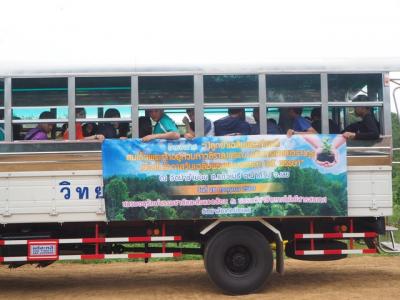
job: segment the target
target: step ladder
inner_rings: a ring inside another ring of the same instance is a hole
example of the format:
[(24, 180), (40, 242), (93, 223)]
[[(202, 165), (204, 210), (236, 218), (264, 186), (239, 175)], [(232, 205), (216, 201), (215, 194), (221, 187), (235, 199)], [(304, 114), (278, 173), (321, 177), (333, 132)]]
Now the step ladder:
[(394, 232), (399, 230), (398, 229), (398, 228), (391, 226), (386, 226), (386, 231), (389, 235), (390, 239), (390, 241), (382, 241), (378, 240), (378, 244), (379, 250), (385, 253), (390, 253), (394, 254), (396, 253), (400, 253), (400, 244), (395, 242)]

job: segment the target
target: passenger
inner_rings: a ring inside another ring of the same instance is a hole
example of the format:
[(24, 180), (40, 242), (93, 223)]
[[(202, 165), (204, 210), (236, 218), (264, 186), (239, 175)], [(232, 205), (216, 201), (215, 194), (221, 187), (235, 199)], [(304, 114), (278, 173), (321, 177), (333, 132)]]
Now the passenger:
[(130, 129), (130, 126), (129, 122), (121, 122), (120, 124), (119, 122), (118, 133), (118, 137), (123, 139), (128, 137)]
[[(346, 127), (342, 133), (343, 137), (347, 139), (366, 140), (371, 140), (378, 139), (380, 134), (380, 126), (374, 115), (371, 111), (370, 107), (361, 106), (357, 106), (354, 110), (356, 115), (362, 119), (361, 121), (353, 123)], [(358, 95), (352, 102), (365, 102), (369, 101), (367, 96), (363, 95)]]
[(247, 135), (251, 134), (251, 128), (249, 123), (245, 121), (245, 110), (241, 108), (229, 108), (228, 111), (228, 116), (218, 120), (214, 122), (215, 136), (236, 135)]
[[(251, 134), (254, 135), (259, 135), (260, 133), (259, 108), (254, 108), (253, 111), (253, 117), (256, 123), (257, 124), (251, 124)], [(274, 119), (267, 119), (267, 134), (282, 134), (282, 132), (280, 128)]]
[(289, 117), (292, 121), (292, 128), (287, 130), (287, 135), (290, 136), (297, 133), (298, 134), (314, 134), (318, 133), (312, 126), (310, 121), (305, 118), (301, 116), (302, 112), (302, 108), (298, 107), (292, 107), (294, 108), (289, 108), (288, 113)]
[[(118, 138), (118, 135), (117, 130), (119, 126), (119, 122), (113, 122), (109, 123), (100, 123), (98, 126), (97, 134), (105, 136), (103, 137), (109, 139), (114, 139)], [(114, 108), (110, 108), (105, 112), (104, 117), (105, 118), (120, 118), (120, 114), (118, 110)]]
[[(311, 124), (314, 129), (319, 133), (322, 133), (321, 111), (321, 108), (314, 108), (311, 113), (311, 118), (312, 122)], [(340, 133), (340, 129), (339, 127), (333, 120), (329, 119), (329, 133), (332, 134), (338, 134)]]
[[(23, 127), (21, 124), (14, 124), (12, 125), (13, 133), (13, 140), (22, 140), (24, 139), (22, 134), (21, 134)], [(21, 119), (18, 117), (14, 117), (14, 120)]]
[(139, 117), (139, 138), (143, 138), (144, 136), (151, 135), (152, 133), (152, 125), (151, 118), (146, 116), (143, 116)]
[[(186, 132), (184, 136), (186, 139), (193, 139), (195, 136), (195, 118), (194, 109), (191, 108), (186, 110), (188, 116), (189, 117), (185, 116), (182, 121), (184, 123), (186, 130)], [(204, 136), (213, 136), (214, 134), (214, 128), (213, 124), (210, 120), (205, 117), (204, 118)]]
[(83, 136), (86, 137), (91, 136), (96, 134), (97, 132), (98, 127), (96, 123), (90, 122), (91, 123), (86, 123), (82, 125)]
[[(29, 130), (25, 136), (24, 140), (48, 140), (48, 135), (52, 130), (54, 126), (54, 124), (48, 123), (39, 123), (36, 127)], [(40, 114), (39, 119), (41, 120), (50, 119), (54, 119), (54, 115), (49, 111), (45, 111)]]
[[(104, 140), (104, 136), (101, 134), (93, 134), (89, 136), (85, 136), (83, 132), (83, 127), (81, 123), (77, 122), (75, 126), (76, 140)], [(79, 119), (85, 119), (86, 117), (86, 112), (84, 108), (76, 108), (76, 118)], [(63, 134), (63, 139), (65, 140), (69, 140), (69, 135), (67, 127)]]
[(153, 134), (146, 135), (142, 139), (143, 142), (147, 142), (156, 139), (163, 139), (172, 140), (179, 139), (180, 137), (179, 131), (177, 126), (171, 118), (165, 114), (163, 109), (150, 109), (149, 112), (151, 119), (156, 123), (153, 130)]

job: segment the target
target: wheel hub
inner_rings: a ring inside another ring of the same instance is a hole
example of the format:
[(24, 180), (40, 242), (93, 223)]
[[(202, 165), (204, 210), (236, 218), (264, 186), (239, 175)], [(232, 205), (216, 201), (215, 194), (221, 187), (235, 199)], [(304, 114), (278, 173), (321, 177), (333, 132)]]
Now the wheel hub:
[(235, 246), (230, 248), (229, 248), (225, 256), (225, 264), (229, 271), (230, 271), (235, 274), (242, 274), (246, 272), (248, 270), (252, 260), (251, 258), (251, 254), (248, 249), (242, 246)]

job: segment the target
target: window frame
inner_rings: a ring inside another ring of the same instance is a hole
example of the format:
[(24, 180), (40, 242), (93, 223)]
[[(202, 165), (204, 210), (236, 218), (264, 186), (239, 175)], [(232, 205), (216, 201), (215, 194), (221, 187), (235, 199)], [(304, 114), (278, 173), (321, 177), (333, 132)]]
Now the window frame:
[[(76, 77), (117, 77), (126, 76), (130, 77), (131, 91), (130, 97), (131, 115), (131, 119), (118, 119), (118, 121), (124, 122), (129, 121), (132, 125), (132, 137), (138, 137), (138, 124), (139, 110), (155, 108), (168, 109), (173, 108), (180, 109), (195, 108), (196, 136), (204, 136), (204, 110), (208, 108), (227, 107), (243, 108), (254, 107), (266, 112), (267, 107), (321, 107), (322, 133), (328, 133), (329, 128), (328, 117), (328, 111), (330, 107), (353, 107), (361, 105), (373, 107), (382, 107), (381, 111), (382, 117), (381, 125), (383, 135), (391, 135), (390, 89), (385, 83), (385, 77), (388, 76), (388, 72), (340, 72), (340, 74), (369, 74), (374, 73), (382, 75), (382, 83), (383, 97), (382, 101), (366, 102), (361, 103), (339, 102), (328, 101), (328, 76), (331, 74), (339, 74), (338, 72), (317, 72), (303, 73), (286, 72), (230, 73), (219, 74), (209, 73), (192, 73), (172, 72), (167, 74), (152, 73), (106, 74), (73, 74), (61, 76), (42, 75), (26, 77), (11, 76), (2, 78), (4, 81), (4, 121), (5, 138), (5, 142), (12, 142), (12, 124), (21, 123), (29, 123), (28, 121), (16, 120), (12, 121), (12, 80), (15, 78), (47, 78), (64, 77), (68, 78), (68, 120), (63, 119), (50, 120), (55, 123), (64, 123), (68, 121), (69, 129), (69, 138), (72, 142), (76, 136), (74, 124), (82, 120), (76, 118), (75, 114), (76, 102)], [(139, 104), (139, 77), (143, 76), (192, 76), (193, 80), (193, 94), (194, 103), (180, 104)], [(209, 75), (258, 75), (258, 102), (239, 103), (235, 102), (229, 103), (204, 103), (204, 76)], [(269, 102), (267, 98), (268, 92), (268, 86), (266, 86), (266, 76), (271, 75), (302, 75), (319, 74), (321, 82), (321, 101), (317, 102), (293, 102), (289, 103)], [(260, 134), (267, 134), (267, 129), (266, 116), (260, 119)], [(109, 121), (109, 119), (103, 120), (89, 119), (93, 121)], [(38, 119), (30, 123), (39, 123)]]

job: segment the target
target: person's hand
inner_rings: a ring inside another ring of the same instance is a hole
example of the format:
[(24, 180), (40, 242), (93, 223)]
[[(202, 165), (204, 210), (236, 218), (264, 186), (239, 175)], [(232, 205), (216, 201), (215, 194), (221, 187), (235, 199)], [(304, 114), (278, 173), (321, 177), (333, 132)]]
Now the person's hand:
[(102, 134), (96, 134), (93, 136), (88, 138), (90, 139), (99, 140), (97, 141), (103, 142), (105, 138), (106, 137)]
[(339, 161), (339, 155), (336, 148), (332, 147), (331, 146), (330, 153), (332, 156), (333, 154), (333, 158), (334, 158), (332, 162), (328, 161), (318, 160), (322, 158), (317, 156), (319, 156), (324, 153), (322, 147), (320, 147), (315, 150), (315, 161), (319, 166), (326, 167), (332, 167), (338, 163)]
[(351, 132), (345, 132), (341, 135), (346, 139), (354, 139), (356, 135), (355, 133)]
[(295, 131), (292, 129), (288, 129), (287, 132), (287, 136), (288, 138), (293, 137), (291, 136), (295, 134)]
[(143, 142), (148, 142), (154, 139), (155, 139), (154, 135), (148, 135), (144, 137), (140, 140)]
[(231, 133), (229, 134), (224, 135), (226, 136), (238, 136), (242, 134), (239, 133)]
[(194, 138), (196, 138), (194, 137), (196, 136), (191, 133), (185, 133), (184, 136), (184, 138), (191, 140)]
[(183, 124), (186, 124), (184, 125), (188, 126), (190, 122), (187, 116), (185, 116), (182, 120)]

